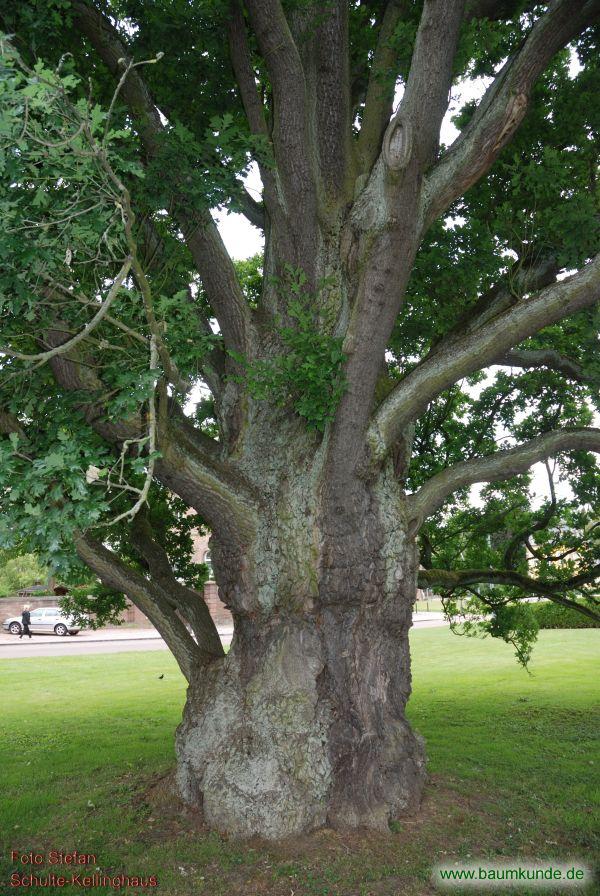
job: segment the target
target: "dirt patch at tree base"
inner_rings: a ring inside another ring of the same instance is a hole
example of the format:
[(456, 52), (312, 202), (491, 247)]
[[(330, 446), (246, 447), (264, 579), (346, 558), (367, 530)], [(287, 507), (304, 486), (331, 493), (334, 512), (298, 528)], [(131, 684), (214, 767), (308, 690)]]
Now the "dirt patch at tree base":
[[(159, 843), (166, 862), (172, 846), (177, 857), (162, 876), (161, 896), (207, 893), (213, 896), (382, 896), (427, 896), (436, 892), (431, 882), (431, 867), (440, 862), (468, 861), (473, 856), (500, 857), (512, 846), (506, 824), (494, 807), (491, 796), (466, 794), (456, 781), (430, 776), (420, 813), (393, 824), (388, 835), (365, 830), (341, 832), (326, 827), (300, 837), (289, 838), (275, 843), (254, 838), (239, 843), (211, 830), (204, 823), (201, 811), (192, 811), (174, 796), (174, 775), (170, 773), (147, 784), (137, 799), (148, 821), (138, 835), (151, 853)], [(178, 878), (177, 884), (169, 882), (170, 872)]]

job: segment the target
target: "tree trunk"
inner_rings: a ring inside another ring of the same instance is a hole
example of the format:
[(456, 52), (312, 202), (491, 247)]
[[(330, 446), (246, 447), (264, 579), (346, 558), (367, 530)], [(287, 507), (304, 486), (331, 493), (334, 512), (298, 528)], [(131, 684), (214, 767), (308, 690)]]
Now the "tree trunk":
[[(308, 430), (303, 419), (272, 402), (248, 400), (245, 422), (235, 444), (236, 465), (259, 492), (256, 531), (233, 541), (213, 528), (212, 557), (221, 596), (234, 615), (235, 631), (230, 653), (191, 680), (183, 720), (177, 734), (178, 780), (183, 799), (202, 807), (208, 824), (236, 836), (278, 838), (328, 824), (340, 829), (364, 826), (385, 831), (392, 819), (418, 808), (425, 777), (424, 745), (404, 718), (411, 682), (408, 637), (416, 591), (416, 553), (406, 517), (406, 500), (391, 460), (371, 464), (365, 438), (376, 381), (395, 314), (383, 308), (387, 292), (400, 296), (412, 265), (415, 245), (396, 221), (393, 236), (384, 219), (371, 220), (385, 208), (385, 180), (382, 168), (364, 203), (373, 215), (347, 215), (344, 204), (331, 206), (328, 227), (319, 232), (318, 251), (306, 254), (302, 237), (296, 233), (287, 258), (276, 231), (267, 239), (266, 270), (273, 261), (280, 288), (265, 283), (261, 323), (253, 338), (253, 356), (266, 361), (287, 350), (278, 337), (279, 324), (287, 321), (288, 281), (282, 259), (306, 272), (306, 293), (320, 319), (314, 326), (331, 335), (344, 332), (347, 385), (332, 423), (321, 437)], [(409, 220), (415, 192), (409, 177), (402, 221)], [(376, 362), (365, 352), (373, 340)], [(287, 223), (303, 224), (301, 213)]]
[[(286, 465), (286, 472), (265, 481), (264, 519), (256, 539), (238, 560), (237, 573), (221, 568), (221, 592), (234, 614), (235, 632), (230, 654), (210, 666), (190, 683), (184, 717), (177, 734), (178, 778), (180, 792), (186, 803), (203, 808), (207, 823), (234, 836), (278, 838), (328, 824), (340, 829), (363, 826), (385, 830), (392, 819), (418, 808), (425, 776), (424, 744), (411, 730), (404, 713), (411, 682), (408, 637), (415, 591), (415, 549), (405, 534), (402, 493), (390, 470), (370, 485), (355, 479), (352, 499), (344, 510), (331, 506), (334, 490), (323, 487), (318, 451), (308, 466), (306, 456)], [(212, 549), (217, 564), (224, 559), (217, 542)]]

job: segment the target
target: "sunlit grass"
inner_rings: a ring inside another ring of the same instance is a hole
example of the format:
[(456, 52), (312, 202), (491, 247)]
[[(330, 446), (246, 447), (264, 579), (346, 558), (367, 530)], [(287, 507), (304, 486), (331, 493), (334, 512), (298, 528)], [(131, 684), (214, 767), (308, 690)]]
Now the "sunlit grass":
[[(599, 758), (597, 747), (600, 632), (591, 630), (541, 632), (529, 675), (516, 664), (510, 648), (501, 643), (457, 638), (444, 629), (427, 629), (412, 632), (414, 693), (410, 703), (410, 720), (427, 738), (432, 780), (417, 837), (408, 822), (386, 837), (328, 841), (323, 833), (310, 855), (228, 843), (216, 835), (196, 831), (184, 816), (166, 830), (143, 795), (150, 781), (173, 768), (173, 738), (185, 697), (185, 683), (169, 653), (149, 652), (0, 661), (0, 764), (2, 783), (0, 815), (3, 855), (0, 880), (6, 882), (14, 866), (7, 860), (8, 850), (57, 849), (96, 853), (99, 866), (129, 873), (160, 874), (160, 896), (251, 894), (366, 894), (427, 893), (429, 867), (447, 855), (527, 855), (592, 858)], [(47, 888), (28, 892), (64, 893), (64, 889)]]

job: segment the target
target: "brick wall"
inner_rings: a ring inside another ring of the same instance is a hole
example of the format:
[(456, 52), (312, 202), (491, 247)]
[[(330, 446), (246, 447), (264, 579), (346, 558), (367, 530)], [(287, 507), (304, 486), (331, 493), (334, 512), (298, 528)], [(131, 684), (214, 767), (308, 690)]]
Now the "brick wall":
[[(27, 604), (33, 609), (44, 607), (52, 607), (60, 605), (60, 597), (54, 596), (42, 597), (32, 596), (28, 598), (14, 598), (12, 597), (0, 599), (0, 624), (4, 619), (15, 616), (20, 616), (24, 605)], [(121, 616), (123, 623), (132, 623), (142, 627), (150, 627), (151, 623), (147, 618), (138, 608), (130, 604)]]
[(56, 596), (40, 597), (36, 597), (32, 596), (27, 598), (16, 598), (10, 597), (4, 598), (0, 598), (0, 624), (7, 618), (21, 615), (24, 605), (28, 604), (33, 609), (40, 607), (53, 607), (59, 605), (59, 600)]
[[(11, 598), (0, 599), (0, 623), (7, 617), (20, 616), (24, 604), (28, 603), (33, 608), (59, 605), (60, 598), (55, 595), (47, 597)], [(214, 621), (218, 625), (233, 625), (231, 613), (220, 599), (218, 593), (218, 587), (214, 581), (209, 580), (204, 586), (204, 597)], [(122, 619), (123, 623), (144, 627), (152, 627), (151, 621), (134, 605), (128, 604), (127, 609), (123, 612)], [(194, 560), (200, 563), (205, 561), (205, 557), (209, 549), (209, 536), (196, 534), (194, 541)]]
[(217, 625), (232, 625), (233, 623), (231, 612), (220, 599), (218, 593), (218, 587), (214, 581), (210, 581), (205, 584), (204, 591), (204, 597), (212, 617)]
[[(15, 616), (20, 617), (24, 604), (29, 604), (32, 609), (51, 606), (59, 606), (59, 599), (55, 596), (47, 597), (32, 597), (27, 599), (19, 598), (0, 598), (0, 625), (7, 618)], [(214, 621), (219, 625), (232, 625), (232, 615), (219, 598), (216, 582), (206, 582), (204, 596)], [(152, 623), (133, 603), (128, 605), (121, 618), (123, 623), (143, 628), (152, 627)]]
[(128, 605), (121, 617), (123, 623), (134, 624), (140, 627), (153, 627), (150, 621), (142, 612), (139, 608), (129, 602)]
[[(217, 625), (233, 625), (232, 614), (220, 599), (218, 593), (217, 583), (210, 579), (205, 585), (204, 590), (204, 597), (212, 617)], [(209, 541), (210, 535), (201, 535), (197, 532), (194, 537), (194, 547), (193, 558), (195, 562), (200, 563), (204, 562), (207, 558), (207, 552), (210, 552)]]

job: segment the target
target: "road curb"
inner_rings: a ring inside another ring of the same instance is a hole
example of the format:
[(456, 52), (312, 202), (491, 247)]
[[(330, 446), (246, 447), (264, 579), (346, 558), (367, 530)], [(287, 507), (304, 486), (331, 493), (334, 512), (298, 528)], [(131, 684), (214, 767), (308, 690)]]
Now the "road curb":
[[(3, 640), (0, 636), (0, 649), (4, 646), (23, 646), (34, 642), (46, 644), (62, 644), (69, 643), (73, 636), (68, 638), (51, 635), (38, 634), (33, 635), (31, 639), (25, 637), (21, 639), (17, 636), (13, 636), (10, 640)], [(163, 640), (159, 633), (150, 635), (109, 637), (94, 637), (78, 638), (76, 643), (115, 643), (133, 641), (146, 641)], [(234, 630), (223, 630), (219, 632), (220, 637), (227, 637), (232, 636)]]

